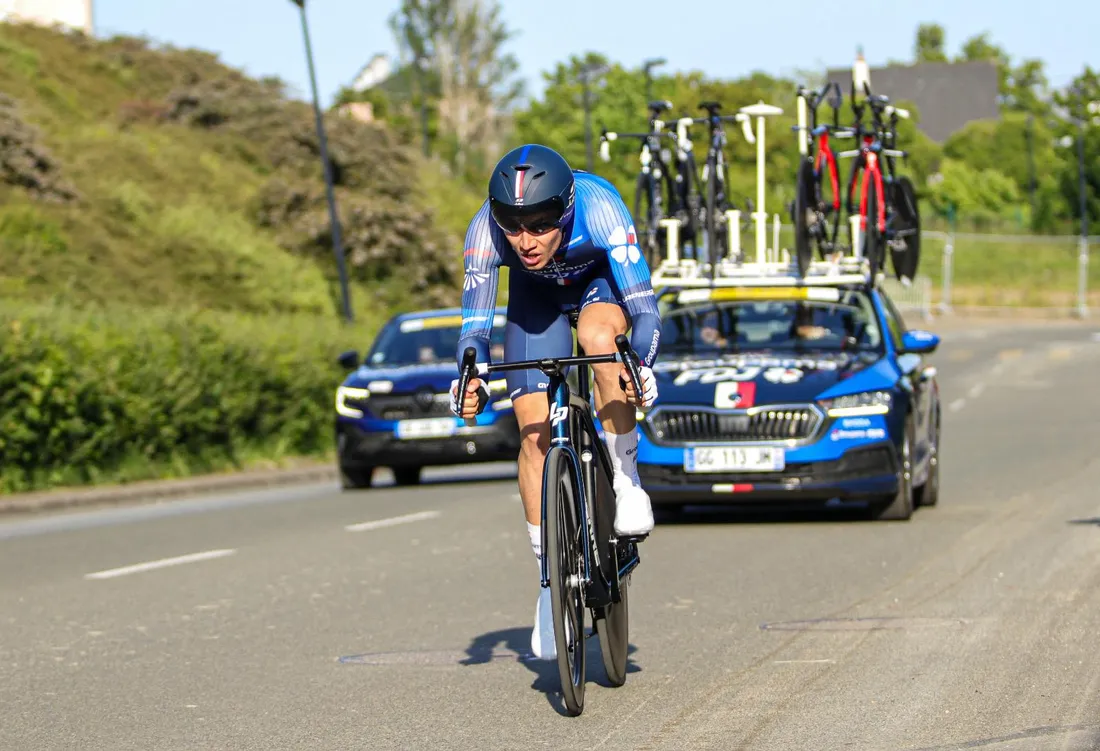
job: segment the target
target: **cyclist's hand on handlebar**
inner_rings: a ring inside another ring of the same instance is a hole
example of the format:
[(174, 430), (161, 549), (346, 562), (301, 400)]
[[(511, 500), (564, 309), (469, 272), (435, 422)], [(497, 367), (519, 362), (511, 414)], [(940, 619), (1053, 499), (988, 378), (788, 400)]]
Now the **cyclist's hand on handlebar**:
[(485, 382), (475, 376), (468, 383), (461, 411), (458, 406), (457, 393), (459, 379), (453, 379), (450, 390), (451, 398), (451, 412), (460, 417), (470, 419), (482, 412), (489, 398), (489, 393)]
[(639, 368), (641, 380), (642, 394), (640, 398), (635, 392), (633, 384), (625, 364), (621, 369), (620, 378), (629, 403), (635, 406), (646, 407), (652, 406), (658, 395), (656, 379), (651, 368), (644, 366)]

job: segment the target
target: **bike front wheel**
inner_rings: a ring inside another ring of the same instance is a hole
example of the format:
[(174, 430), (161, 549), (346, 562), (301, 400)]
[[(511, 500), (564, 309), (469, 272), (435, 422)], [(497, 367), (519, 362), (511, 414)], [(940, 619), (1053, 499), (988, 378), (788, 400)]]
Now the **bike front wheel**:
[(569, 715), (576, 716), (583, 712), (585, 689), (585, 614), (582, 528), (578, 512), (577, 494), (578, 480), (569, 457), (562, 448), (551, 448), (546, 460), (544, 478), (546, 538), (554, 633), (563, 699)]

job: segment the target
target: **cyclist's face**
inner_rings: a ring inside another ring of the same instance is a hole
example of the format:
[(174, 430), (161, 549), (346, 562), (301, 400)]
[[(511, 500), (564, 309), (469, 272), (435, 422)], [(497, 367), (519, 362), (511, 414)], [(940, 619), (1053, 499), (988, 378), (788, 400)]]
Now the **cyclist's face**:
[(514, 235), (504, 234), (508, 241), (519, 257), (525, 268), (536, 270), (544, 268), (550, 261), (560, 244), (562, 236), (561, 228), (555, 228), (541, 235), (532, 234), (525, 230)]

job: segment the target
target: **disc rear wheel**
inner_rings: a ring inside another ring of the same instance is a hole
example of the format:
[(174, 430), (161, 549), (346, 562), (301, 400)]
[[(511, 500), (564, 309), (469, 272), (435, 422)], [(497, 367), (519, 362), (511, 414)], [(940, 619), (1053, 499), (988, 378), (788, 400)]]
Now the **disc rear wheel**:
[(892, 186), (893, 206), (894, 215), (893, 222), (895, 234), (905, 247), (896, 249), (891, 246), (891, 260), (895, 275), (900, 280), (905, 277), (911, 281), (915, 278), (919, 265), (920, 249), (920, 226), (919, 211), (914, 189), (909, 179), (905, 176), (899, 176)]
[(625, 684), (629, 635), (628, 580), (623, 580), (620, 584), (621, 598), (619, 602), (610, 604), (601, 609), (601, 617), (595, 623), (599, 638), (602, 659), (609, 682), (616, 687)]

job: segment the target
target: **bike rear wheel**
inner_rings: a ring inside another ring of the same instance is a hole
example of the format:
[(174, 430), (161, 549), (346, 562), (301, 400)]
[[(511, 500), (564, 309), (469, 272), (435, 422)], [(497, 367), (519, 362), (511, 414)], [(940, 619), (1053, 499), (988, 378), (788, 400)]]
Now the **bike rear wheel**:
[(800, 276), (806, 276), (812, 260), (812, 250), (810, 228), (811, 215), (816, 223), (816, 189), (815, 178), (812, 161), (804, 156), (800, 164), (794, 206), (794, 224), (796, 260)]
[(711, 265), (713, 279), (713, 268), (720, 254), (717, 227), (718, 223), (717, 212), (717, 166), (715, 160), (709, 158), (707, 170), (708, 176), (706, 187), (706, 210), (705, 225), (707, 250), (704, 260)]
[(639, 237), (642, 241), (642, 251), (651, 270), (657, 268), (661, 261), (660, 238), (660, 222), (662, 211), (660, 204), (660, 186), (652, 176), (640, 173), (637, 180), (635, 195), (633, 217)]
[(577, 716), (583, 712), (585, 689), (585, 614), (582, 530), (578, 513), (576, 490), (578, 484), (572, 464), (564, 450), (554, 447), (548, 454), (545, 467), (546, 538), (554, 633), (563, 700), (570, 715)]
[(621, 597), (620, 601), (601, 608), (595, 624), (599, 638), (602, 660), (609, 682), (616, 687), (623, 685), (626, 679), (626, 669), (629, 635), (628, 580), (622, 580), (619, 585)]
[[(872, 184), (868, 189), (865, 224), (862, 241), (863, 247), (863, 255), (869, 260), (871, 281), (874, 283), (883, 263), (884, 247), (883, 237), (878, 228), (878, 196)], [(867, 179), (871, 181), (871, 176), (867, 174)]]

